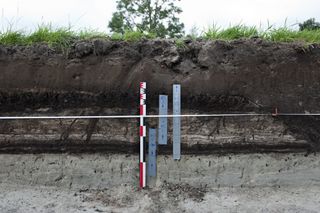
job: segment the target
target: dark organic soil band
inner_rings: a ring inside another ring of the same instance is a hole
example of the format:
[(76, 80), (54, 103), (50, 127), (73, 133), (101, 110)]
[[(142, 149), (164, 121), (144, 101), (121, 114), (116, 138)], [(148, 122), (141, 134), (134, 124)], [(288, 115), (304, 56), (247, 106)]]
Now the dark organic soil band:
[[(55, 153), (94, 153), (117, 154), (139, 154), (139, 144), (135, 144), (128, 142), (117, 141), (106, 143), (98, 143), (93, 141), (88, 144), (84, 143), (81, 144), (70, 141), (62, 143), (61, 141), (46, 143), (45, 144), (28, 142), (25, 141), (7, 145), (0, 145), (0, 154), (18, 154)], [(308, 152), (312, 150), (309, 144), (295, 143), (288, 144), (268, 145), (263, 144), (257, 145), (258, 144), (253, 145), (246, 143), (239, 143), (235, 144), (198, 144), (189, 146), (182, 144), (182, 155), (208, 155), (212, 154), (243, 153), (287, 153)], [(158, 154), (164, 154), (168, 155), (172, 154), (172, 145), (168, 145), (166, 146), (158, 146)]]

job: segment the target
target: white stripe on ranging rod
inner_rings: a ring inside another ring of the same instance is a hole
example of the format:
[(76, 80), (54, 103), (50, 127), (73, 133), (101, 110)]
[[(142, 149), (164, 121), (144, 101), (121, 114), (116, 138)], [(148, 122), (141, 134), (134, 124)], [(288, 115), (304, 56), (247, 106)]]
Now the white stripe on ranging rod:
[[(250, 116), (303, 116), (320, 116), (320, 113), (279, 113), (275, 115), (271, 113), (257, 113), (259, 114), (251, 113), (245, 113), (243, 114), (193, 114), (171, 115), (146, 115), (142, 117), (147, 118), (163, 118), (184, 117), (238, 117), (243, 116), (241, 117)], [(126, 119), (141, 118), (141, 116), (139, 115), (118, 115), (100, 116), (94, 115), (96, 116), (0, 116), (0, 120), (22, 120), (43, 119)]]

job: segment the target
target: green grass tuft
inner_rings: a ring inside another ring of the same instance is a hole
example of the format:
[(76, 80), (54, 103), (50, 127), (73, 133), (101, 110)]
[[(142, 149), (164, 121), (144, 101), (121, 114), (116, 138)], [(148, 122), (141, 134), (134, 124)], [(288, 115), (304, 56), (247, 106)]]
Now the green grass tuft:
[(123, 34), (117, 33), (113, 33), (111, 36), (111, 40), (116, 41), (120, 41), (124, 39)]
[(138, 41), (144, 38), (144, 36), (143, 32), (137, 31), (126, 31), (123, 36), (123, 38), (125, 41), (132, 42)]
[(42, 42), (47, 43), (51, 46), (53, 46), (68, 47), (76, 37), (77, 37), (75, 33), (69, 29), (65, 28), (62, 28), (54, 29), (50, 26), (52, 25), (40, 25), (36, 31), (25, 37), (28, 44), (30, 44)]
[(153, 39), (157, 37), (154, 34), (150, 33), (144, 33), (140, 31), (127, 31), (123, 34), (119, 33), (113, 33), (110, 38), (111, 40), (116, 41), (121, 41), (134, 42), (139, 41), (143, 39)]
[(146, 33), (139, 31), (126, 31), (123, 36), (123, 40), (130, 42), (134, 42), (139, 41), (143, 39), (153, 39), (157, 37), (154, 34), (150, 33)]
[(320, 43), (320, 30), (309, 30), (299, 31), (295, 30), (285, 27), (277, 28), (277, 29), (270, 27), (266, 30), (262, 30), (255, 27), (250, 27), (242, 25), (237, 25), (224, 29), (220, 29), (215, 26), (210, 28), (204, 33), (203, 38), (209, 40), (218, 40), (216, 39), (225, 40), (233, 40), (243, 38), (249, 38), (258, 37), (265, 40), (277, 42), (293, 42), (297, 41), (309, 43)]
[(22, 45), (26, 43), (25, 40), (25, 36), (22, 32), (18, 31), (12, 31), (10, 30), (6, 32), (0, 34), (0, 44), (9, 45)]
[(176, 39), (175, 42), (176, 47), (179, 49), (187, 49), (187, 46), (183, 40), (184, 39)]
[(271, 31), (270, 33), (265, 35), (265, 39), (267, 39), (276, 42), (291, 42), (298, 41), (310, 43), (320, 43), (320, 30), (310, 30), (296, 31), (286, 28), (281, 28), (272, 30)]
[(86, 39), (103, 38), (107, 38), (109, 37), (106, 33), (97, 31), (98, 30), (86, 29), (84, 30), (80, 30), (77, 36), (82, 40)]
[(46, 43), (51, 46), (57, 46), (63, 48), (69, 47), (75, 40), (79, 40), (99, 38), (108, 38), (108, 34), (94, 30), (88, 29), (82, 30), (78, 32), (73, 31), (69, 28), (53, 28), (50, 24), (44, 25), (39, 25), (37, 29), (33, 32), (29, 34), (24, 33), (21, 31), (13, 31), (9, 30), (0, 34), (0, 44), (9, 45), (30, 45), (36, 43)]
[(214, 26), (208, 29), (208, 31), (204, 33), (204, 38), (207, 39), (214, 40), (218, 39), (223, 40), (233, 40), (243, 38), (249, 38), (256, 37), (260, 34), (259, 33), (256, 27), (250, 27), (242, 25), (236, 25), (225, 29), (221, 29)]

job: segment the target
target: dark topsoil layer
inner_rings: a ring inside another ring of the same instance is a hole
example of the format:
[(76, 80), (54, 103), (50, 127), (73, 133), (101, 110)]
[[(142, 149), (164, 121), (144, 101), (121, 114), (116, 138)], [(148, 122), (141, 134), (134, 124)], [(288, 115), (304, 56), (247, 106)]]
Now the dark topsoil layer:
[(236, 40), (231, 42), (219, 41), (206, 42), (188, 41), (183, 45), (176, 46), (172, 40), (155, 40), (132, 43), (97, 40), (76, 42), (70, 49), (59, 51), (44, 44), (37, 44), (33, 46), (0, 46), (0, 111), (16, 110), (20, 112), (23, 108), (50, 107), (61, 108), (79, 106), (96, 106), (137, 107), (138, 90), (139, 82), (145, 80), (148, 84), (148, 95), (149, 105), (156, 106), (158, 94), (165, 93), (171, 95), (172, 83), (181, 83), (184, 108), (201, 108), (205, 111), (214, 111), (245, 110), (245, 106), (268, 110), (277, 107), (283, 112), (320, 112), (320, 47), (315, 45), (308, 45), (293, 43), (274, 43), (256, 39), (249, 40)]
[[(50, 114), (66, 109), (74, 108), (97, 107), (120, 108), (129, 110), (138, 109), (139, 89), (139, 81), (146, 81), (148, 89), (148, 106), (156, 107), (159, 93), (171, 95), (172, 84), (177, 83), (182, 84), (182, 100), (184, 109), (197, 110), (201, 113), (220, 112), (226, 113), (233, 112), (271, 112), (276, 106), (280, 112), (320, 112), (320, 46), (295, 43), (273, 43), (258, 39), (226, 41), (190, 41), (186, 40), (184, 44), (178, 46), (171, 40), (149, 40), (132, 43), (98, 40), (76, 42), (67, 50), (58, 50), (43, 44), (36, 44), (32, 46), (0, 46), (0, 112), (14, 114), (29, 112), (41, 108), (49, 108)], [(320, 138), (320, 120), (312, 116), (304, 117), (278, 118), (283, 120), (289, 127), (293, 131), (303, 135), (308, 140), (315, 142)]]

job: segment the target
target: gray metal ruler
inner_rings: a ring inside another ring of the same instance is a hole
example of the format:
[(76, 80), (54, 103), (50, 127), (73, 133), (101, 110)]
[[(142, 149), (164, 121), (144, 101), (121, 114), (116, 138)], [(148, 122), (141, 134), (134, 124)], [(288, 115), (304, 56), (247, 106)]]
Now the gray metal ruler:
[(148, 156), (148, 160), (147, 165), (148, 171), (147, 173), (149, 177), (155, 177), (156, 175), (156, 155), (156, 129), (149, 128), (149, 139)]
[[(181, 155), (181, 118), (179, 117), (173, 117), (173, 159), (178, 160), (180, 159)], [(173, 87), (173, 115), (181, 115), (181, 86), (178, 84), (174, 84)]]
[[(168, 118), (166, 117), (159, 117), (159, 125), (158, 140), (158, 144), (161, 145), (167, 145), (167, 122)], [(167, 115), (168, 113), (168, 96), (166, 95), (160, 95), (159, 98), (159, 115)]]

